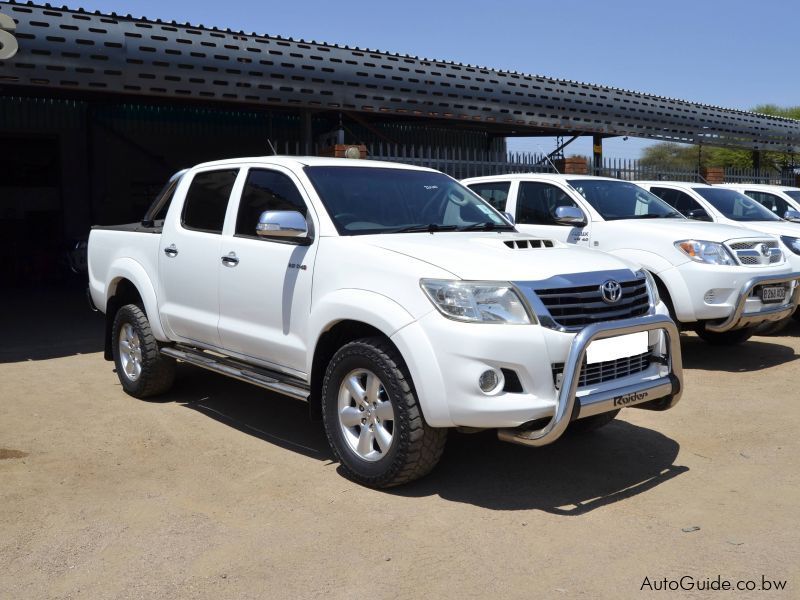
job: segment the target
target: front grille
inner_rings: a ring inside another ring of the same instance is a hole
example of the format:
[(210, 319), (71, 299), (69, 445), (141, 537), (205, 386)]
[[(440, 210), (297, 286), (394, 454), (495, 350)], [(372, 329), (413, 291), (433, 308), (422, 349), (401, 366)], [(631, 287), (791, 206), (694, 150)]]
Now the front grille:
[[(732, 252), (737, 261), (742, 265), (747, 266), (761, 266), (779, 263), (782, 259), (782, 255), (779, 244), (776, 240), (755, 240), (751, 241), (734, 242), (727, 245)], [(766, 256), (761, 248), (766, 248)]]
[[(588, 365), (584, 362), (580, 373), (578, 386), (580, 388), (622, 378), (645, 371), (650, 365), (652, 360), (653, 348), (642, 354)], [(560, 388), (564, 369), (564, 363), (553, 363), (552, 368), (555, 387)]]
[(623, 296), (615, 303), (611, 304), (604, 301), (601, 294), (601, 284), (573, 287), (542, 289), (533, 290), (544, 305), (552, 318), (558, 325), (567, 329), (578, 329), (593, 323), (631, 318), (643, 315), (649, 311), (650, 303), (645, 278), (621, 283)]

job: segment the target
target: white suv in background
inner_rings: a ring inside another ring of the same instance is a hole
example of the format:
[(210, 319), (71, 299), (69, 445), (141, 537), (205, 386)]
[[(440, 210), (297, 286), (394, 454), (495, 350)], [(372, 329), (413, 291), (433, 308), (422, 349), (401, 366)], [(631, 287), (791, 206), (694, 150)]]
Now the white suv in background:
[[(462, 182), (497, 208), (512, 214), (519, 230), (535, 235), (608, 252), (642, 265), (655, 277), (660, 291), (674, 318), (686, 329), (693, 329), (704, 339), (715, 344), (734, 344), (746, 340), (760, 323), (782, 320), (794, 312), (800, 274), (788, 264), (774, 237), (746, 229), (689, 220), (659, 198), (631, 182), (585, 175), (561, 175), (529, 173), (471, 178)], [(765, 249), (763, 253), (753, 252), (753, 248)]]
[(746, 183), (730, 183), (717, 186), (736, 190), (756, 200), (780, 217), (792, 221), (800, 221), (800, 188), (780, 185), (754, 184)]

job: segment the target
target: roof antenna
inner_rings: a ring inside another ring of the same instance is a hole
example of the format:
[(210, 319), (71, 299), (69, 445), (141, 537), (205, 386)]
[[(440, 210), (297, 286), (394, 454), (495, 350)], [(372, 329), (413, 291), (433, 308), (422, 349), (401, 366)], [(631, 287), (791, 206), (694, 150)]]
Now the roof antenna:
[(556, 166), (550, 158), (550, 157), (542, 147), (541, 145), (537, 144), (537, 148), (540, 150), (543, 155), (544, 159), (545, 160), (549, 163), (555, 172), (556, 174), (560, 174), (560, 172)]
[(270, 139), (268, 138), (267, 137), (267, 142), (273, 154), (273, 155), (277, 156), (278, 154)]

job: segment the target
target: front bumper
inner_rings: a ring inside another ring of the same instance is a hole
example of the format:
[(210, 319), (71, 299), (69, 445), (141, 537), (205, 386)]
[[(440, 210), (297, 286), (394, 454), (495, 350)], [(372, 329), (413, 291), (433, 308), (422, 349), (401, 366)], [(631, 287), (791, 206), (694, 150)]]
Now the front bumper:
[[(653, 315), (593, 325), (578, 334), (558, 331), (535, 325), (485, 325), (457, 322), (445, 318), (435, 311), (396, 332), (391, 338), (402, 354), (410, 371), (426, 422), (433, 427), (461, 427), (516, 430), (535, 420), (552, 419), (563, 410), (573, 378), (580, 377), (585, 349), (593, 339), (623, 335), (632, 331), (648, 331), (648, 343), (653, 358), (645, 369), (598, 383), (588, 383), (578, 387), (577, 379), (567, 419), (572, 418), (577, 396), (583, 417), (624, 406), (637, 405), (673, 395), (670, 406), (678, 400), (682, 377), (677, 328), (669, 318), (664, 304), (658, 304)], [(520, 388), (515, 391), (501, 387), (490, 393), (483, 393), (477, 386), (480, 375), (488, 368), (512, 371), (518, 375)], [(647, 391), (647, 398), (625, 397)]]
[(792, 293), (788, 293), (786, 302), (779, 304), (762, 303), (759, 297), (753, 293), (754, 288), (769, 282), (794, 284), (800, 274), (794, 271), (787, 265), (776, 267), (762, 268), (760, 275), (755, 268), (738, 266), (719, 267), (690, 262), (655, 273), (666, 287), (674, 308), (676, 320), (684, 324), (707, 323), (715, 327), (721, 326), (728, 330), (744, 327), (750, 324), (771, 320), (778, 320), (790, 312), (796, 300), (792, 301)]
[[(754, 277), (747, 281), (741, 289), (736, 300), (734, 312), (726, 319), (718, 323), (705, 323), (705, 330), (720, 333), (766, 322), (778, 321), (791, 316), (797, 307), (800, 290), (800, 271), (783, 276), (760, 276)], [(756, 288), (765, 285), (789, 284), (791, 287), (787, 302), (775, 305), (763, 304), (758, 300), (759, 308), (754, 311), (748, 311), (747, 306)]]
[[(502, 440), (532, 446), (542, 446), (552, 443), (563, 434), (577, 409), (576, 418), (594, 415), (629, 406), (647, 404), (660, 410), (671, 408), (679, 401), (683, 388), (679, 333), (672, 320), (662, 315), (652, 315), (645, 317), (609, 323), (599, 323), (588, 326), (576, 335), (571, 344), (556, 405), (555, 413), (550, 421), (542, 428), (530, 428), (500, 429), (497, 436)], [(586, 394), (578, 398), (577, 393), (581, 367), (589, 344), (595, 340), (652, 330), (663, 330), (667, 336), (668, 346), (667, 361), (670, 370), (665, 376), (628, 385), (623, 387)]]

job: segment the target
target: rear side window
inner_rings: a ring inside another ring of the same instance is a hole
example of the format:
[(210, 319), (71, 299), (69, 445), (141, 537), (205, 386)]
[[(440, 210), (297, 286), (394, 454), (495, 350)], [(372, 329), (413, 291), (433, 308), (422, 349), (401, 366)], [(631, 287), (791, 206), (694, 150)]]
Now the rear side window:
[(231, 169), (229, 170), (199, 172), (193, 179), (190, 185), (183, 208), (182, 223), (185, 228), (217, 234), (222, 233), (226, 210), (233, 186), (239, 170)]
[(468, 186), (471, 190), (479, 195), (496, 209), (500, 211), (505, 211), (505, 208), (510, 186), (510, 182), (488, 182), (482, 183), (472, 184)]
[(279, 172), (261, 169), (251, 169), (248, 175), (239, 205), (235, 234), (257, 237), (256, 228), (261, 214), (266, 211), (299, 211), (303, 216), (307, 216), (307, 207), (298, 189), (289, 177)]

